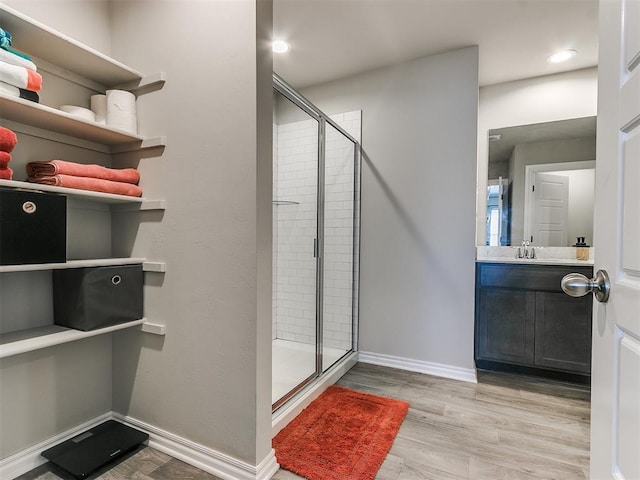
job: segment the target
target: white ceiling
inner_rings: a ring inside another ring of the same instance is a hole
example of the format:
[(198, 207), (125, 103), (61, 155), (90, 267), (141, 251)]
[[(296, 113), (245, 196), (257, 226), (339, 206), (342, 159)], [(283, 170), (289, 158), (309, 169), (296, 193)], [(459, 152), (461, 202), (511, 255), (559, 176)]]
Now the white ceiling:
[[(388, 65), (473, 45), (479, 45), (479, 80), (481, 86), (537, 76), (590, 67), (597, 65), (597, 34), (598, 0), (274, 0), (274, 38), (284, 39), (292, 45), (289, 53), (274, 56), (274, 69), (283, 79), (297, 88), (318, 84)], [(564, 64), (550, 65), (545, 62), (547, 55), (562, 49), (576, 49), (579, 55)]]

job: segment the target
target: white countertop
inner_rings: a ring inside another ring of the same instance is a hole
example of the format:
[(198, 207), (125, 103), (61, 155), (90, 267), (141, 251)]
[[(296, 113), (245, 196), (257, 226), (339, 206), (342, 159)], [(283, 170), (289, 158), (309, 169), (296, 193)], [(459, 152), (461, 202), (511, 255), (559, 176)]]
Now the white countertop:
[(589, 260), (578, 260), (575, 258), (576, 252), (574, 247), (534, 247), (536, 255), (535, 259), (516, 258), (518, 247), (491, 247), (481, 246), (476, 249), (476, 262), (493, 263), (532, 264), (545, 265), (573, 265), (592, 266), (594, 263), (594, 247), (589, 247)]
[(564, 258), (560, 259), (546, 258), (526, 259), (522, 258), (494, 257), (485, 257), (481, 258), (477, 258), (475, 262), (488, 263), (501, 263), (524, 264), (551, 265), (572, 265), (593, 266), (593, 260), (584, 260), (568, 259)]

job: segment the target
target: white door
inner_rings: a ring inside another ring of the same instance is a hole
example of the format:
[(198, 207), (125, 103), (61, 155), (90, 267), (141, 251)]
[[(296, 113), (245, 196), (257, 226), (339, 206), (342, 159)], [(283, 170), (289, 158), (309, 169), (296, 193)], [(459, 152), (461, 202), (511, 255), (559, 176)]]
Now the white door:
[(567, 245), (569, 188), (569, 177), (539, 172), (534, 174), (532, 198), (533, 207), (531, 237), (532, 244), (543, 246), (563, 247)]
[(640, 480), (640, 0), (600, 0), (599, 68), (595, 227), (596, 269), (608, 270), (612, 287), (609, 303), (594, 303), (592, 374), (591, 459), (591, 480)]

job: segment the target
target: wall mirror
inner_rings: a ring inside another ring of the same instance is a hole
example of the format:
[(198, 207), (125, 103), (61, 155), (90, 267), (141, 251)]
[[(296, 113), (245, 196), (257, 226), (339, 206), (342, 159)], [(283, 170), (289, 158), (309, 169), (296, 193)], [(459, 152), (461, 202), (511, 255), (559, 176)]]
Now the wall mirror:
[(575, 245), (577, 237), (585, 237), (586, 243), (592, 246), (596, 142), (596, 116), (536, 124), (508, 127), (489, 130), (487, 201), (487, 224), (484, 245), (497, 246), (521, 245), (522, 241), (529, 241), (532, 245), (564, 247)]

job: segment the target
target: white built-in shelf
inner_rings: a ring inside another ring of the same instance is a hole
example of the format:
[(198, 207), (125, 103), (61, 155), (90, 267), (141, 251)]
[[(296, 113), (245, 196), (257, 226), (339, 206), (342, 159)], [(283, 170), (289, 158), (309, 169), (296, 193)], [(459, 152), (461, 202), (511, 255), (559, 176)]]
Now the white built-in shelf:
[(56, 193), (65, 195), (83, 200), (92, 201), (101, 203), (127, 206), (131, 206), (135, 209), (144, 210), (164, 210), (166, 205), (164, 200), (157, 200), (140, 197), (136, 197), (124, 195), (120, 195), (54, 186), (28, 182), (9, 180), (0, 180), (0, 187), (6, 187), (18, 189)]
[[(82, 331), (68, 328), (56, 325), (50, 325), (0, 334), (0, 358), (4, 358), (49, 347), (117, 331), (134, 327), (140, 326), (142, 331), (149, 333), (156, 333), (154, 328), (145, 330), (144, 326), (147, 320), (143, 318), (138, 320), (114, 325), (107, 327), (89, 331)], [(164, 328), (162, 332), (157, 334), (164, 335)], [(156, 324), (149, 324), (156, 327)]]
[(29, 264), (7, 265), (0, 266), (0, 273), (5, 273), (31, 271), (39, 271), (80, 268), (142, 264), (143, 270), (147, 272), (162, 273), (166, 272), (166, 264), (162, 262), (148, 261), (144, 258), (133, 258), (113, 258), (93, 259), (73, 260), (57, 263)]
[[(165, 82), (164, 72), (146, 76), (114, 59), (5, 5), (0, 3), (1, 27), (12, 34), (15, 48), (28, 54), (48, 72), (97, 91), (113, 88), (127, 89), (138, 95), (161, 87)], [(67, 143), (73, 141), (83, 148), (95, 149), (96, 143), (102, 152), (114, 155), (166, 146), (165, 137), (148, 138), (77, 117), (52, 107), (15, 97), (0, 94), (0, 117), (8, 123), (15, 122), (35, 135), (50, 135), (52, 140)], [(140, 331), (163, 336), (167, 330), (164, 325), (148, 322), (145, 318), (86, 332), (55, 325), (51, 325), (0, 334), (0, 358), (7, 357), (129, 328), (137, 327)], [(52, 192), (83, 200), (111, 204), (116, 211), (141, 210), (165, 210), (165, 201), (102, 193), (16, 181), (0, 180), (0, 187)], [(74, 260), (59, 263), (0, 266), (0, 273), (140, 264), (146, 272), (162, 273), (166, 271), (166, 263), (137, 258), (108, 258), (104, 259)]]
[(164, 146), (164, 137), (148, 139), (142, 136), (92, 121), (83, 119), (58, 109), (17, 97), (10, 96), (5, 94), (0, 94), (0, 116), (4, 119), (24, 124), (65, 135), (112, 147), (114, 153), (137, 150), (152, 147)]
[(42, 59), (107, 87), (112, 87), (131, 82), (136, 82), (144, 78), (143, 74), (63, 34), (5, 5), (0, 5), (0, 18), (2, 18), (2, 28), (10, 32), (13, 37), (13, 47), (35, 57)]

